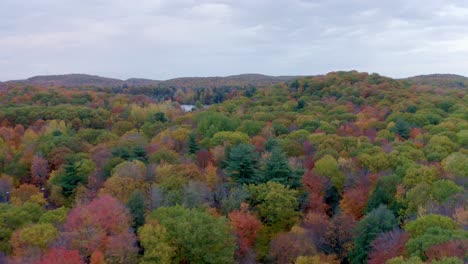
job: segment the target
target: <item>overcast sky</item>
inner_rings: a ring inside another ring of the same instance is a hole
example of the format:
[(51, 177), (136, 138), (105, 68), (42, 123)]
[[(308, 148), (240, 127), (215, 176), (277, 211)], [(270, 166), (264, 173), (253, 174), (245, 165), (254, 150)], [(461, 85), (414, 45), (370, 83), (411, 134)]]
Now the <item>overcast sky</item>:
[(389, 1), (361, 0), (226, 0), (220, 1), (196, 0), (0, 0), (0, 80), (21, 79), (37, 75), (73, 73), (85, 73), (120, 78), (140, 77), (155, 79), (165, 79), (184, 76), (221, 76), (244, 73), (259, 73), (271, 75), (313, 75), (339, 70), (355, 70), (373, 72), (393, 77), (402, 77), (430, 73), (452, 73), (468, 75), (468, 1), (432, 0), (395, 0)]

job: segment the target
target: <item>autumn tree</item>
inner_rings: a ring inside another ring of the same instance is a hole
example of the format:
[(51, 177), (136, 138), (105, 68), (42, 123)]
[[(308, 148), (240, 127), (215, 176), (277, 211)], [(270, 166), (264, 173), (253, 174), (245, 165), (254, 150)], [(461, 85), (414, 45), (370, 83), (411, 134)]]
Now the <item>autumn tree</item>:
[(335, 187), (341, 192), (344, 186), (344, 184), (345, 178), (343, 173), (339, 170), (338, 162), (337, 161), (333, 156), (329, 155), (325, 155), (325, 156), (316, 162), (315, 165), (314, 170), (313, 170), (316, 175), (329, 178)]
[[(173, 207), (161, 207), (152, 212), (148, 217), (147, 222), (156, 221), (164, 228), (155, 229), (155, 235), (162, 238), (166, 237), (166, 242), (165, 247), (176, 248), (171, 262), (215, 263), (234, 263), (235, 239), (230, 226), (226, 218), (222, 217), (216, 217), (206, 212), (195, 209), (187, 209), (179, 206)], [(162, 235), (163, 230), (167, 231), (168, 235)], [(139, 233), (144, 232), (145, 228), (144, 225)], [(154, 250), (154, 248), (148, 248), (148, 250)]]
[(389, 231), (393, 229), (397, 226), (397, 221), (395, 217), (391, 211), (387, 209), (386, 205), (382, 205), (372, 211), (358, 222), (355, 229), (356, 235), (354, 241), (354, 250), (351, 252), (350, 257), (352, 263), (360, 264), (361, 263), (367, 263), (368, 254), (371, 249), (371, 242), (381, 233)]
[(271, 226), (276, 230), (281, 230), (286, 229), (293, 225), (297, 219), (298, 213), (296, 210), (298, 206), (297, 198), (298, 194), (297, 190), (292, 190), (279, 183), (273, 182), (266, 182), (268, 183), (257, 185), (249, 185), (248, 188), (250, 204), (258, 211), (262, 221), (267, 225)]
[(31, 170), (32, 182), (36, 185), (42, 187), (43, 187), (49, 175), (49, 165), (47, 160), (40, 156), (36, 155), (33, 158), (31, 166)]
[(242, 204), (241, 209), (239, 210), (235, 210), (229, 213), (228, 216), (234, 229), (234, 233), (235, 233), (237, 237), (238, 243), (237, 255), (241, 257), (246, 255), (252, 248), (255, 242), (259, 230), (261, 226), (261, 222), (251, 213), (248, 210), (248, 204)]
[(79, 264), (83, 264), (85, 263), (82, 258), (79, 254), (78, 250), (69, 250), (62, 248), (56, 248), (54, 247), (49, 250), (46, 255), (37, 262), (37, 264), (55, 264), (60, 263)]
[(376, 239), (372, 241), (371, 246), (371, 251), (369, 252), (368, 263), (371, 264), (378, 264), (386, 261), (393, 258), (404, 254), (405, 250), (405, 245), (409, 238), (408, 234), (400, 229), (395, 229), (391, 231), (379, 234)]
[(137, 250), (135, 245), (136, 243), (134, 235), (130, 230), (131, 219), (126, 207), (121, 204), (118, 200), (109, 195), (102, 195), (86, 205), (77, 206), (71, 210), (64, 225), (61, 236), (68, 249), (74, 250), (78, 250), (83, 257), (90, 257), (96, 248), (101, 248), (107, 261), (120, 262), (131, 262), (135, 259)]

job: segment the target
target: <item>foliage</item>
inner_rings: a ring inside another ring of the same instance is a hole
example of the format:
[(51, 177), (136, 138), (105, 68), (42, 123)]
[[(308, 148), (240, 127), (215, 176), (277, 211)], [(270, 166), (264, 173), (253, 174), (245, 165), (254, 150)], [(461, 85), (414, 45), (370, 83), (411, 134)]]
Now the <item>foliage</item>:
[(382, 205), (372, 211), (367, 215), (363, 219), (357, 223), (355, 231), (356, 232), (356, 236), (354, 240), (354, 249), (351, 253), (351, 263), (367, 263), (368, 254), (371, 248), (371, 242), (381, 233), (389, 231), (393, 229), (397, 226), (397, 222), (395, 217), (391, 211), (386, 208), (388, 207)]
[(166, 236), (168, 244), (164, 247), (175, 248), (175, 252), (172, 258), (172, 262), (182, 262), (187, 261), (197, 263), (234, 263), (235, 240), (231, 228), (224, 217), (216, 217), (204, 211), (193, 209), (187, 209), (179, 206), (173, 207), (161, 207), (151, 213), (146, 221), (156, 221), (160, 224), (162, 228), (154, 230), (157, 236), (164, 237), (163, 230), (167, 230), (168, 236)]

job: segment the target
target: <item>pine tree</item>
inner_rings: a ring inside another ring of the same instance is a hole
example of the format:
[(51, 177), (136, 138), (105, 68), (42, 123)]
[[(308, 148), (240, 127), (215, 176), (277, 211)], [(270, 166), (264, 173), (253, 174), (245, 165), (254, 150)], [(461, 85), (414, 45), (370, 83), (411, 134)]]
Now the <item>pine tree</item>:
[(129, 199), (127, 203), (127, 206), (133, 218), (133, 226), (135, 230), (136, 230), (145, 223), (145, 203), (144, 205), (145, 198), (142, 192), (138, 190), (135, 190)]
[(196, 142), (196, 137), (195, 133), (191, 133), (189, 136), (189, 153), (191, 154), (195, 154), (199, 149), (199, 148)]
[(239, 144), (231, 149), (228, 154), (226, 162), (226, 171), (228, 176), (232, 177), (235, 182), (241, 184), (257, 183), (258, 167), (258, 154), (254, 151), (254, 146), (245, 144)]
[(274, 181), (280, 183), (284, 185), (291, 185), (294, 176), (290, 167), (286, 156), (279, 147), (274, 147), (271, 152), (269, 157), (266, 159), (262, 182)]

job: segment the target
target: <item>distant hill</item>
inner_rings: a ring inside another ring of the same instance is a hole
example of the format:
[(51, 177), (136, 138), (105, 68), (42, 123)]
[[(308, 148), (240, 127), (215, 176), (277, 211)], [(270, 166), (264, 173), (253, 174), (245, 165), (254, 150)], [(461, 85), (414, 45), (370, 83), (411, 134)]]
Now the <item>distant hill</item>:
[(133, 87), (154, 86), (162, 82), (162, 81), (148, 79), (138, 78), (132, 78), (125, 81), (125, 82), (128, 86)]
[(171, 79), (163, 82), (161, 84), (166, 86), (178, 88), (186, 88), (209, 87), (236, 86), (245, 86), (250, 85), (259, 86), (270, 85), (288, 81), (299, 78), (301, 76), (270, 76), (258, 74), (242, 74), (240, 75), (235, 75), (224, 77), (188, 77)]
[(121, 80), (117, 79), (102, 77), (93, 75), (81, 74), (67, 74), (63, 75), (57, 75), (37, 76), (29, 78), (25, 80), (19, 80), (9, 81), (5, 83), (14, 83), (35, 85), (52, 86), (79, 87), (89, 86), (106, 87), (111, 87), (122, 86), (125, 82)]
[(412, 84), (419, 85), (427, 85), (439, 87), (444, 88), (464, 88), (468, 87), (468, 77), (452, 74), (431, 74), (427, 75), (421, 75), (402, 79), (403, 81), (407, 81)]
[(160, 85), (165, 87), (184, 88), (211, 87), (234, 86), (242, 86), (253, 85), (257, 86), (270, 85), (295, 79), (301, 76), (270, 76), (258, 74), (245, 74), (222, 77), (191, 77), (177, 78), (164, 81), (138, 78), (132, 78), (127, 80), (123, 80), (92, 75), (82, 74), (67, 74), (63, 75), (36, 76), (23, 80), (16, 80), (5, 82), (7, 84), (24, 84), (50, 86), (79, 87), (121, 87), (125, 86), (130, 87), (144, 87)]

